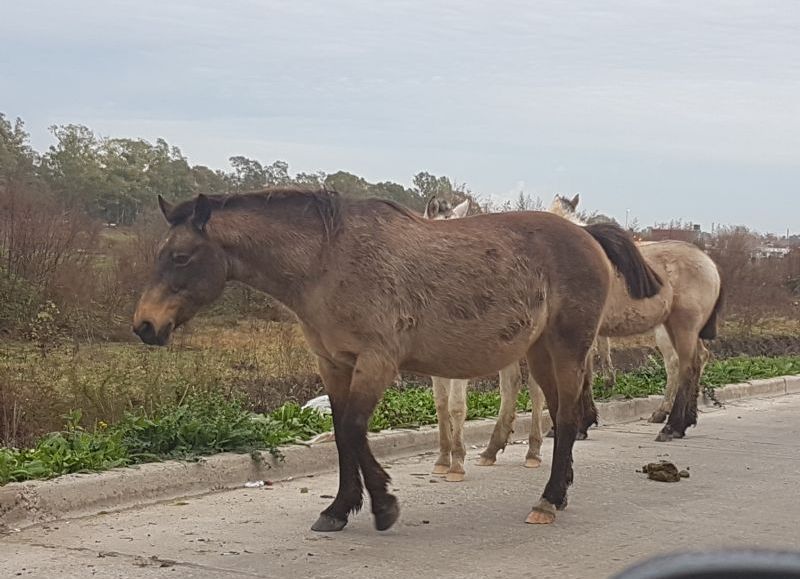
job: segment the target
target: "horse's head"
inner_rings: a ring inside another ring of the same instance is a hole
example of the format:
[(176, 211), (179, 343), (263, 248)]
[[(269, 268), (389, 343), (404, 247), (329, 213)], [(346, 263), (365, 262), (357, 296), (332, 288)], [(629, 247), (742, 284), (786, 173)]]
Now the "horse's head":
[(437, 220), (460, 218), (465, 217), (469, 209), (470, 203), (468, 199), (454, 207), (446, 200), (437, 198), (436, 196), (432, 196), (428, 202), (423, 216), (428, 219)]
[(153, 275), (145, 288), (134, 313), (133, 330), (145, 343), (153, 345), (166, 345), (173, 330), (192, 318), (201, 307), (212, 302), (222, 293), (227, 279), (228, 267), (226, 256), (220, 244), (209, 237), (206, 228), (212, 212), (211, 200), (200, 194), (196, 199), (173, 207), (159, 196), (159, 203), (161, 210), (171, 227), (158, 252)]
[(574, 221), (577, 217), (577, 207), (580, 200), (580, 195), (576, 194), (571, 200), (562, 195), (556, 194), (552, 203), (548, 211), (567, 219)]

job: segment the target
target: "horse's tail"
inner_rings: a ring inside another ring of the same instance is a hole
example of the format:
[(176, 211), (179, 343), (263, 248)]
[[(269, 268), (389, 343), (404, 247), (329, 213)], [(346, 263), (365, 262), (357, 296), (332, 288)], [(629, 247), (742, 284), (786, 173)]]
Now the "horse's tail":
[(723, 286), (721, 284), (717, 299), (706, 323), (700, 331), (699, 336), (701, 339), (708, 340), (712, 340), (716, 338), (717, 334), (720, 314), (724, 300)]
[(609, 259), (625, 280), (630, 295), (635, 299), (642, 299), (655, 296), (661, 290), (662, 282), (656, 273), (647, 263), (629, 234), (619, 226), (609, 223), (598, 223), (583, 227), (601, 246)]

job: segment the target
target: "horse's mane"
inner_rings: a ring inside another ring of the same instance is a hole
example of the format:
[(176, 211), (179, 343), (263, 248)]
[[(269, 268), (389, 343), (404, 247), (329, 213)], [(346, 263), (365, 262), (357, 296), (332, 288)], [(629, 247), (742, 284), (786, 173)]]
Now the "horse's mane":
[[(346, 204), (373, 205), (378, 204), (389, 207), (404, 216), (414, 219), (422, 219), (419, 215), (398, 203), (388, 199), (372, 198), (359, 200), (343, 197), (337, 190), (326, 188), (310, 188), (299, 186), (267, 187), (261, 190), (243, 193), (205, 196), (211, 202), (212, 211), (235, 209), (259, 210), (268, 207), (270, 203), (305, 203), (306, 208), (313, 207), (317, 212), (329, 237), (333, 236), (340, 230), (342, 221), (342, 212)], [(185, 222), (193, 215), (195, 204), (195, 198), (177, 204), (170, 212), (169, 219), (173, 224)]]

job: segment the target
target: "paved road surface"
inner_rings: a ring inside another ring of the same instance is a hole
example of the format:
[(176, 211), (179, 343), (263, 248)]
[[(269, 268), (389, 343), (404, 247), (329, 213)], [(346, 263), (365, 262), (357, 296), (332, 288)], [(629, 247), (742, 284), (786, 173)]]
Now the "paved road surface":
[[(665, 445), (653, 442), (657, 426), (640, 423), (593, 430), (589, 441), (576, 444), (576, 482), (571, 491), (569, 509), (550, 527), (524, 525), (523, 520), (545, 484), (547, 469), (523, 469), (524, 445), (510, 446), (494, 468), (468, 467), (467, 481), (461, 484), (440, 482), (428, 475), (433, 456), (415, 456), (390, 463), (395, 491), (401, 501), (401, 519), (389, 533), (375, 532), (368, 511), (357, 515), (343, 533), (327, 535), (312, 534), (309, 527), (336, 489), (336, 474), (299, 479), (264, 489), (242, 489), (193, 499), (32, 528), (0, 538), (0, 577), (129, 577), (133, 578), (290, 577), (406, 578), (417, 577), (511, 578), (520, 577), (605, 577), (646, 556), (679, 548), (743, 545), (800, 548), (800, 395), (729, 404), (725, 410), (703, 413), (700, 427), (690, 431), (690, 438)], [(650, 481), (636, 471), (645, 463), (665, 457), (681, 467), (690, 467), (691, 478), (670, 484)], [(549, 469), (549, 440), (545, 447)]]

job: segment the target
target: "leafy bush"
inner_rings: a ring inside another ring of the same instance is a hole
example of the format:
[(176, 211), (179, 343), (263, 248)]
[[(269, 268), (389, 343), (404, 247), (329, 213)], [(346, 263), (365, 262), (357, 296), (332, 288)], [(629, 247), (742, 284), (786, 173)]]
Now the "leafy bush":
[[(90, 432), (80, 425), (84, 415), (79, 411), (68, 413), (64, 430), (41, 437), (31, 449), (0, 448), (0, 483), (52, 477), (70, 473), (101, 471), (120, 466), (172, 458), (189, 459), (218, 452), (264, 450), (279, 455), (279, 446), (308, 439), (332, 428), (331, 417), (312, 409), (304, 409), (295, 403), (287, 403), (270, 413), (258, 414), (250, 412), (236, 396), (227, 397), (211, 390), (187, 395), (183, 400), (161, 405), (151, 412), (126, 412), (119, 422), (110, 426), (98, 420)], [(370, 421), (370, 430), (417, 427), (436, 423), (435, 403), (430, 388), (411, 387), (388, 389)], [(712, 362), (707, 367), (702, 383), (707, 388), (753, 379), (800, 373), (800, 356), (750, 358), (742, 357)], [(628, 397), (662, 393), (666, 378), (663, 365), (653, 357), (647, 365), (632, 372), (618, 375), (616, 394)], [(469, 391), (467, 419), (495, 417), (501, 404), (498, 391)], [(530, 410), (530, 401), (527, 391), (522, 391), (517, 402), (518, 411)], [(602, 394), (602, 384), (598, 380), (595, 394)]]

